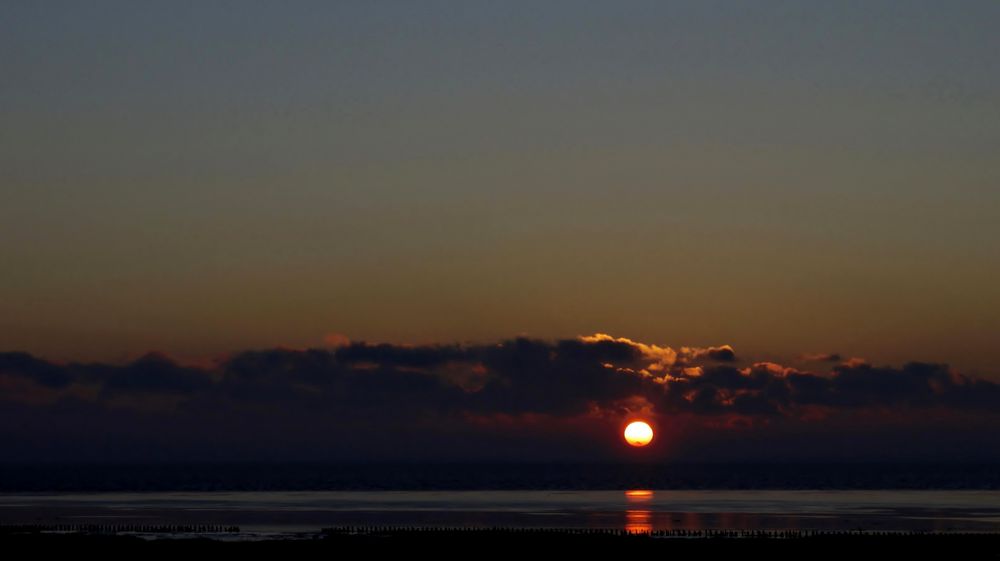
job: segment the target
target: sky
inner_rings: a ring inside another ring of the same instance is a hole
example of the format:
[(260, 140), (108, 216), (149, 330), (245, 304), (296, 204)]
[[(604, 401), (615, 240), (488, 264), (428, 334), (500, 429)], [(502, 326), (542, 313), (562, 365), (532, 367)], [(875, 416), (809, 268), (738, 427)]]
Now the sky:
[[(352, 345), (471, 350), (527, 340), (548, 347), (600, 334), (658, 348), (733, 348), (736, 362), (720, 366), (750, 377), (756, 364), (772, 363), (833, 382), (842, 368), (911, 376), (907, 364), (931, 365), (950, 380), (1000, 382), (995, 350), (1000, 324), (1000, 107), (1000, 4), (990, 1), (867, 1), (859, 2), (184, 2), (0, 2), (0, 353), (0, 382), (27, 419), (65, 398), (103, 409), (138, 397), (111, 396), (104, 374), (138, 365), (143, 380), (149, 355), (192, 374), (195, 385), (218, 398), (232, 360), (250, 353), (324, 353), (341, 373), (337, 351)], [(732, 412), (689, 411), (651, 391), (643, 365), (631, 364), (633, 389), (661, 411), (730, 419)], [(492, 372), (480, 357), (411, 367), (440, 384), (438, 366)], [(750, 415), (801, 419), (806, 404), (791, 400)], [(944, 408), (979, 416), (925, 375)], [(54, 386), (31, 373), (38, 363), (66, 373)], [(604, 412), (623, 406), (597, 389), (586, 390)], [(855, 410), (828, 395), (816, 399), (849, 417)], [(837, 355), (818, 366), (805, 355)], [(79, 373), (84, 365), (104, 367), (101, 375)], [(483, 413), (469, 404), (460, 415)]]

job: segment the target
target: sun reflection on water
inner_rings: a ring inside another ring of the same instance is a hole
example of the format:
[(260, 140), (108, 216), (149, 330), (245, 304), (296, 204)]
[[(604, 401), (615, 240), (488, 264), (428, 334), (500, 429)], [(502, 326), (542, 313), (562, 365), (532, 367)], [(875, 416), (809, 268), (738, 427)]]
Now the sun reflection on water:
[[(648, 534), (652, 532), (651, 511), (643, 509), (626, 509), (625, 529), (627, 533), (634, 534)], [(654, 495), (653, 491), (649, 490), (626, 490), (625, 495), (627, 504), (638, 506), (649, 502), (653, 499)]]

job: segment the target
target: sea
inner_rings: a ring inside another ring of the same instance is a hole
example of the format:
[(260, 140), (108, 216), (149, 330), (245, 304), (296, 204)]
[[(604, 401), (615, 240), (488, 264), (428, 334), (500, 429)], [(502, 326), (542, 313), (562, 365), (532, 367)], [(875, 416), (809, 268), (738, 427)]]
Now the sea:
[(57, 530), (110, 528), (141, 533), (175, 529), (233, 539), (307, 538), (323, 531), (380, 528), (524, 528), (621, 530), (633, 533), (710, 530), (917, 532), (1000, 532), (1000, 466), (990, 464), (333, 464), (84, 464), (0, 465), (0, 526), (32, 525)]

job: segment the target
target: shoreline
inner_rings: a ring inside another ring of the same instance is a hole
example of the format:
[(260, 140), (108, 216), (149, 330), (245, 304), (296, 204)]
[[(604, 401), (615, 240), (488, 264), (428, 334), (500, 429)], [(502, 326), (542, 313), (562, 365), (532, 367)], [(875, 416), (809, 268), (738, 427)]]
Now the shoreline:
[(1000, 533), (896, 533), (824, 532), (807, 534), (792, 532), (701, 533), (687, 536), (588, 530), (572, 531), (488, 529), (484, 530), (373, 529), (368, 532), (346, 532), (328, 531), (313, 535), (279, 539), (224, 539), (204, 536), (166, 535), (152, 539), (127, 534), (26, 532), (7, 533), (0, 530), (0, 545), (14, 551), (111, 553), (118, 552), (155, 553), (181, 553), (205, 551), (235, 552), (246, 551), (296, 554), (307, 553), (327, 554), (349, 552), (433, 553), (440, 556), (464, 556), (488, 551), (494, 554), (523, 554), (557, 551), (561, 554), (591, 554), (595, 552), (680, 554), (687, 553), (767, 554), (775, 558), (812, 558), (889, 552), (914, 558), (925, 558), (975, 552), (977, 557), (995, 557), (1000, 549)]

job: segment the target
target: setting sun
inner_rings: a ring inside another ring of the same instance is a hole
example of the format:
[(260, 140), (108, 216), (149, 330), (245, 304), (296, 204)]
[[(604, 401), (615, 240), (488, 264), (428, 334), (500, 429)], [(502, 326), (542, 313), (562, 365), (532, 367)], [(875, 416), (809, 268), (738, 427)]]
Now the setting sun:
[(653, 431), (651, 427), (648, 423), (641, 421), (635, 421), (628, 424), (624, 431), (624, 437), (627, 443), (632, 446), (639, 447), (645, 446), (649, 444), (653, 437)]

